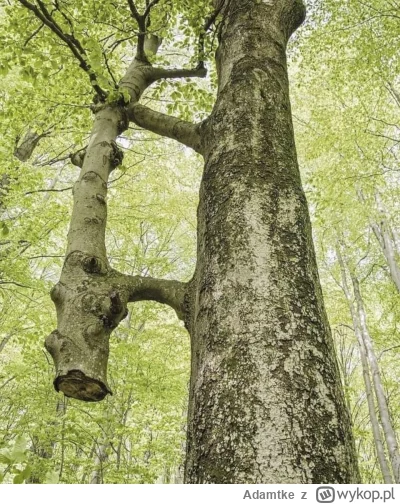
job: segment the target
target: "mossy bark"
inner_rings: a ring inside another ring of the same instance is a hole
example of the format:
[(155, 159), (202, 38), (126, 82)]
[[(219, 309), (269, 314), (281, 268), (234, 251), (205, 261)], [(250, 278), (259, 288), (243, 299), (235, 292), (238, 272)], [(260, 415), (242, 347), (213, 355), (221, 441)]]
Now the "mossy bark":
[(292, 124), (285, 50), (288, 39), (304, 18), (304, 5), (298, 0), (241, 1), (231, 0), (224, 11), (217, 57), (219, 84), (217, 101), (211, 116), (205, 125), (203, 145), (205, 160), (198, 212), (198, 263), (191, 287), (189, 328), (192, 339), (192, 360), (186, 470), (186, 483), (349, 483), (358, 481), (358, 472), (350, 422), (341, 387), (333, 344), (324, 309), (313, 246), (308, 210), (299, 174)]
[[(57, 371), (55, 386), (67, 395), (88, 401), (101, 399), (110, 391), (106, 379), (109, 335), (126, 314), (126, 303), (149, 299), (169, 304), (185, 323), (193, 341), (186, 470), (186, 483), (351, 483), (359, 480), (350, 422), (343, 397), (332, 339), (325, 315), (312, 240), (308, 211), (299, 173), (292, 126), (285, 52), (289, 37), (305, 18), (302, 0), (225, 0), (222, 7), (217, 56), (218, 98), (210, 118), (198, 126), (157, 113), (136, 103), (147, 86), (159, 79), (204, 75), (204, 69), (184, 70), (153, 69), (148, 61), (135, 60), (120, 83), (132, 96), (129, 106), (104, 106), (97, 111), (95, 123), (74, 194), (74, 203), (65, 262), (60, 281), (51, 294), (57, 309), (58, 327), (47, 339), (46, 345), (53, 357)], [(108, 175), (120, 157), (114, 140), (127, 125), (127, 118), (148, 130), (174, 138), (204, 155), (205, 161), (198, 212), (198, 255), (194, 278), (188, 283), (127, 276), (110, 269), (105, 251), (106, 196)]]

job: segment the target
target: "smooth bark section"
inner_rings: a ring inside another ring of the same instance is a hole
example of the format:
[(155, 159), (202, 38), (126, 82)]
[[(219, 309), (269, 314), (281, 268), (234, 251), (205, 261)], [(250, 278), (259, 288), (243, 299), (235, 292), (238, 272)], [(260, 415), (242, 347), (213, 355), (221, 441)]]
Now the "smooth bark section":
[(124, 275), (121, 284), (125, 284), (128, 291), (128, 302), (145, 301), (154, 301), (168, 305), (174, 309), (179, 319), (185, 320), (185, 300), (188, 284), (172, 280), (157, 279), (150, 277), (142, 277), (138, 276), (134, 277)]
[[(102, 264), (94, 260), (90, 262), (87, 255), (78, 252), (70, 255), (64, 267), (61, 280), (52, 291), (52, 298), (56, 305), (58, 318), (58, 328), (46, 339), (46, 347), (53, 357), (57, 370), (55, 388), (64, 392), (67, 396), (87, 401), (102, 400), (107, 393), (111, 393), (106, 379), (110, 336), (112, 331), (128, 313), (127, 304), (131, 302), (150, 300), (171, 306), (181, 320), (185, 320), (187, 285), (181, 282), (144, 277), (124, 275), (108, 267), (101, 271)], [(61, 281), (68, 281), (68, 289)], [(88, 267), (93, 269), (88, 271)]]
[(238, 0), (231, 0), (227, 5), (220, 28), (217, 62), (219, 87), (217, 101), (211, 116), (204, 126), (204, 147), (205, 167), (201, 186), (198, 213), (198, 261), (189, 298), (192, 317), (188, 324), (192, 339), (192, 360), (185, 481), (191, 483), (347, 483), (360, 481), (350, 422), (340, 381), (334, 347), (324, 309), (313, 246), (307, 205), (300, 179), (291, 117), (285, 49), (289, 36), (304, 18), (303, 2), (288, 0), (243, 3)]
[(154, 111), (145, 106), (136, 104), (128, 108), (128, 114), (129, 120), (141, 127), (160, 135), (176, 140), (185, 145), (192, 148), (198, 153), (202, 153), (202, 140), (199, 130), (200, 126), (159, 112)]
[(25, 162), (29, 160), (41, 139), (49, 135), (49, 132), (44, 132), (46, 133), (39, 134), (29, 129), (20, 143), (14, 150), (14, 154), (20, 161)]
[(341, 271), (342, 287), (348, 305), (352, 320), (354, 332), (358, 342), (367, 402), (374, 441), (375, 450), (385, 484), (393, 483), (393, 479), (386, 457), (384, 445), (381, 434), (379, 421), (376, 413), (375, 406), (374, 391), (372, 387), (367, 351), (365, 346), (361, 329), (358, 313), (354, 306), (351, 291), (347, 281), (346, 268), (342, 256), (337, 246), (336, 253)]
[(68, 233), (66, 257), (59, 283), (52, 290), (52, 299), (56, 306), (58, 326), (46, 340), (46, 347), (52, 356), (56, 366), (55, 388), (68, 396), (88, 401), (101, 400), (107, 393), (111, 393), (106, 380), (110, 333), (126, 314), (126, 305), (120, 300), (118, 291), (113, 290), (108, 280), (110, 273), (105, 246), (105, 232), (107, 212), (106, 202), (108, 174), (120, 163), (121, 159), (115, 140), (119, 132), (122, 119), (120, 111), (116, 108), (106, 107), (97, 113), (79, 178), (74, 187), (74, 202), (70, 228)]
[[(67, 245), (66, 257), (59, 283), (53, 288), (51, 294), (57, 310), (57, 329), (46, 338), (46, 347), (52, 356), (56, 367), (55, 388), (67, 396), (87, 401), (97, 401), (103, 399), (111, 391), (107, 383), (107, 366), (109, 350), (109, 336), (128, 313), (127, 304), (134, 301), (151, 300), (170, 305), (181, 319), (185, 318), (185, 286), (178, 282), (126, 276), (110, 268), (105, 247), (105, 234), (107, 214), (107, 184), (111, 171), (122, 162), (122, 154), (116, 143), (117, 136), (129, 126), (126, 108), (120, 104), (108, 105), (94, 105), (95, 119), (88, 146), (82, 152), (78, 164), (83, 166), (73, 191), (74, 201)], [(129, 91), (132, 107), (140, 98), (145, 89), (159, 78), (169, 76), (177, 76), (176, 71), (161, 71), (157, 74), (148, 62), (134, 59), (121, 82), (121, 86)], [(185, 134), (188, 127), (174, 124), (173, 130), (178, 137)], [(165, 116), (167, 121), (175, 120)]]
[(386, 398), (382, 382), (378, 361), (373, 347), (373, 343), (369, 333), (364, 306), (357, 277), (351, 273), (351, 277), (356, 301), (362, 336), (369, 360), (378, 408), (382, 426), (388, 450), (395, 483), (400, 483), (400, 454), (395, 431), (392, 424), (391, 417)]
[(162, 79), (166, 79), (187, 78), (194, 77), (203, 78), (207, 76), (207, 70), (204, 66), (200, 66), (194, 69), (175, 69), (153, 68), (152, 77), (154, 81)]

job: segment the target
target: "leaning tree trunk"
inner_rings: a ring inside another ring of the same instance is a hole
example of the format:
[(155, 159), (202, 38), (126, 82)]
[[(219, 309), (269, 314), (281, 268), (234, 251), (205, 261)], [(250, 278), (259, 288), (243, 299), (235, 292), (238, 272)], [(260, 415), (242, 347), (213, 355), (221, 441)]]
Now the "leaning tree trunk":
[(192, 340), (192, 358), (186, 472), (186, 483), (348, 483), (359, 480), (349, 417), (342, 392), (333, 344), (324, 309), (312, 240), (308, 209), (300, 179), (292, 125), (285, 49), (289, 37), (304, 19), (304, 6), (300, 0), (271, 0), (262, 2), (231, 0), (226, 8), (219, 36), (220, 42), (217, 52), (218, 96), (212, 115), (205, 126), (204, 141), (205, 168), (201, 185), (198, 213), (198, 260), (190, 298), (192, 317), (189, 324)]

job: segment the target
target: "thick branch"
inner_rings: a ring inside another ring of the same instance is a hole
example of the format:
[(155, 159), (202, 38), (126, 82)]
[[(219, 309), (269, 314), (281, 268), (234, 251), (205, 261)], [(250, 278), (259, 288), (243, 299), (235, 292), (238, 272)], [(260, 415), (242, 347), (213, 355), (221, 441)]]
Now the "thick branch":
[(39, 134), (29, 129), (22, 141), (14, 150), (14, 154), (20, 161), (25, 162), (29, 160), (32, 155), (34, 150), (38, 144), (41, 139), (49, 135), (50, 133), (49, 131)]
[(85, 146), (85, 147), (81, 149), (74, 153), (70, 154), (69, 158), (70, 158), (72, 164), (80, 168), (82, 168), (84, 160), (86, 154), (87, 146)]
[(146, 20), (149, 15), (152, 8), (159, 3), (160, 0), (151, 0), (153, 1), (149, 2), (143, 15), (144, 20)]
[(133, 0), (128, 0), (128, 4), (133, 18), (137, 21), (139, 26), (143, 21), (143, 17), (142, 17), (137, 9), (135, 4)]
[(193, 69), (176, 69), (154, 68), (152, 69), (151, 74), (152, 82), (162, 79), (172, 78), (179, 78), (198, 77), (203, 78), (207, 76), (207, 70), (204, 66), (200, 65)]
[(160, 135), (173, 139), (193, 149), (202, 155), (202, 139), (199, 130), (201, 124), (194, 124), (169, 115), (154, 111), (140, 104), (133, 104), (128, 107), (128, 119), (141, 127)]
[(157, 279), (150, 277), (146, 277), (123, 275), (123, 281), (128, 291), (128, 302), (133, 302), (149, 300), (168, 305), (174, 309), (179, 319), (185, 320), (185, 296), (188, 284), (172, 280)]

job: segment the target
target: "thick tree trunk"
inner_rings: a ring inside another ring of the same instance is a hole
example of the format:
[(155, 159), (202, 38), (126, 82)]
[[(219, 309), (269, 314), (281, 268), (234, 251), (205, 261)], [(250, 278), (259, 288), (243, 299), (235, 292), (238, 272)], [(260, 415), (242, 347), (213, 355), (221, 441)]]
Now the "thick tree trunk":
[(346, 269), (344, 261), (338, 247), (336, 251), (341, 271), (342, 282), (342, 286), (348, 305), (352, 320), (354, 332), (358, 342), (367, 402), (374, 441), (375, 450), (384, 481), (387, 485), (394, 482), (387, 461), (379, 423), (375, 408), (374, 391), (372, 386), (367, 351), (364, 343), (358, 311), (354, 307), (352, 295), (347, 280)]
[(263, 2), (231, 0), (225, 10), (217, 56), (219, 87), (215, 108), (205, 127), (204, 148), (205, 168), (201, 186), (198, 213), (198, 263), (192, 283), (191, 307), (192, 316), (188, 324), (192, 339), (192, 363), (186, 470), (186, 483), (355, 483), (359, 478), (350, 422), (341, 387), (334, 348), (324, 309), (313, 246), (307, 205), (300, 181), (292, 126), (285, 52), (287, 40), (304, 18), (304, 6), (299, 0), (272, 0)]
[[(53, 358), (56, 368), (55, 388), (67, 396), (87, 401), (97, 401), (103, 399), (111, 391), (107, 383), (107, 368), (110, 336), (112, 331), (127, 314), (127, 303), (142, 300), (154, 300), (171, 305), (182, 319), (182, 315), (185, 286), (179, 282), (125, 275), (110, 268), (106, 254), (105, 235), (107, 212), (107, 184), (111, 171), (122, 161), (122, 155), (115, 141), (118, 135), (128, 127), (128, 111), (117, 103), (112, 105), (102, 105), (96, 109), (96, 115), (89, 143), (86, 149), (80, 175), (73, 189), (74, 201), (65, 260), (60, 280), (51, 291), (51, 297), (56, 306), (58, 326), (46, 339), (46, 347)], [(147, 63), (134, 60), (120, 84), (130, 92), (132, 107), (137, 102), (143, 92), (158, 76), (154, 76), (154, 69)]]
[[(143, 31), (138, 38), (138, 54), (120, 84), (131, 96), (129, 107), (116, 103), (96, 108), (95, 123), (74, 194), (74, 207), (68, 239), (67, 253), (61, 277), (51, 294), (57, 309), (58, 327), (45, 341), (58, 369), (54, 386), (69, 396), (89, 401), (102, 399), (110, 391), (106, 379), (109, 335), (126, 314), (126, 303), (149, 299), (170, 305), (185, 322), (192, 339), (192, 365), (186, 469), (186, 483), (347, 483), (359, 481), (350, 421), (340, 384), (334, 349), (324, 309), (314, 253), (307, 206), (299, 176), (291, 118), (285, 48), (291, 34), (305, 18), (302, 0), (223, 0), (217, 58), (219, 88), (217, 102), (210, 118), (199, 126), (152, 111), (136, 103), (147, 86), (159, 79), (206, 75), (202, 63), (195, 70), (169, 70), (152, 67), (143, 54), (145, 18), (132, 11)], [(107, 177), (120, 158), (114, 139), (127, 125), (127, 119), (149, 130), (178, 140), (206, 157), (198, 213), (198, 260), (194, 276), (190, 284), (124, 275), (109, 268), (105, 247)]]

